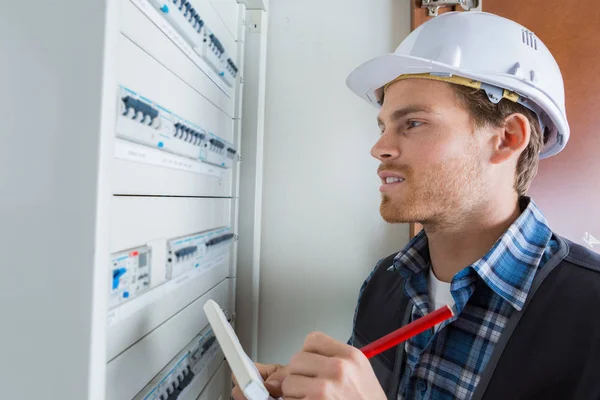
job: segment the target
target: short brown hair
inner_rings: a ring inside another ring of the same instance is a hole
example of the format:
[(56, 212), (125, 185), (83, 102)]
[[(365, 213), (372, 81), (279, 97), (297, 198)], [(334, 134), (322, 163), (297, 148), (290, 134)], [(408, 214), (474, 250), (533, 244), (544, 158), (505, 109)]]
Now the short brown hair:
[(490, 126), (503, 126), (505, 118), (511, 114), (518, 113), (525, 115), (529, 121), (531, 128), (530, 142), (520, 156), (517, 164), (515, 178), (514, 188), (520, 196), (524, 195), (527, 191), (533, 179), (537, 173), (539, 160), (539, 154), (545, 142), (538, 119), (535, 113), (520, 104), (511, 101), (507, 99), (503, 99), (497, 104), (492, 103), (488, 98), (485, 91), (459, 85), (451, 84), (455, 91), (459, 100), (467, 109), (470, 113), (474, 122), (477, 127)]

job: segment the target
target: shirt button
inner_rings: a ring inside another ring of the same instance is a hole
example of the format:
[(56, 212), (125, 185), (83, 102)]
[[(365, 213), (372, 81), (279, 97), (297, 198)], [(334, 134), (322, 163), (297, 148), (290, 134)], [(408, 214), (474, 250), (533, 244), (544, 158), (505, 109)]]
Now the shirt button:
[(427, 384), (422, 380), (418, 380), (417, 385), (418, 389), (422, 392), (426, 392), (427, 388)]

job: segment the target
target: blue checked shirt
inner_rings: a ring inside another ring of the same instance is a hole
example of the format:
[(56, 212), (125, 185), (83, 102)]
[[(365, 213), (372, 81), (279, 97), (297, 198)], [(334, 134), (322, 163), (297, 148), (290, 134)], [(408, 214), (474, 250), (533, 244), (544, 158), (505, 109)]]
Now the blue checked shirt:
[[(439, 325), (437, 331), (428, 330), (405, 342), (406, 361), (400, 383), (398, 399), (467, 399), (471, 398), (488, 361), (512, 312), (522, 309), (536, 272), (559, 249), (556, 241), (551, 239), (552, 233), (545, 219), (532, 200), (525, 197), (521, 200), (522, 213), (485, 256), (457, 273), (452, 279), (450, 290), (456, 304), (454, 310), (455, 316)], [(427, 236), (421, 231), (395, 258), (391, 270), (395, 270), (405, 278), (404, 290), (412, 305), (411, 321), (421, 317), (430, 312), (427, 278), (430, 266)], [(361, 292), (369, 281), (370, 276), (362, 287)]]

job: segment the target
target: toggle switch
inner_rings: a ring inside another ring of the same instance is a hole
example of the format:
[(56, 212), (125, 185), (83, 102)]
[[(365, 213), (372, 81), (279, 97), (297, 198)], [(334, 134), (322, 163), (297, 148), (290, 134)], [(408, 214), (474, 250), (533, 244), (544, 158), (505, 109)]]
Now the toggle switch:
[(201, 31), (204, 25), (204, 21), (202, 20), (198, 14), (197, 13), (194, 17), (194, 19), (193, 28), (199, 33), (201, 33)]
[(194, 142), (193, 144), (198, 146), (199, 145), (200, 145), (202, 138), (200, 133), (196, 131), (194, 131)]
[(183, 258), (184, 259), (188, 256), (193, 254), (197, 251), (198, 247), (196, 246), (191, 246), (189, 247), (183, 248), (176, 251), (175, 252), (175, 256), (177, 257), (177, 261), (179, 261)]
[[(123, 105), (122, 108), (122, 113), (128, 117), (133, 119), (146, 125), (152, 125), (154, 119), (158, 117), (159, 113), (157, 109), (153, 108), (152, 106), (130, 96), (125, 96), (122, 100)], [(124, 109), (127, 112), (123, 112)]]
[(209, 38), (211, 41), (213, 52), (220, 58), (224, 52), (224, 48), (221, 43), (215, 35), (211, 33), (209, 36)]
[(193, 8), (192, 7), (189, 11), (189, 13), (188, 22), (192, 23), (193, 20), (195, 15), (197, 14), (196, 10)]
[(174, 137), (179, 138), (181, 134), (182, 124), (180, 124), (179, 122), (174, 124)]
[(233, 77), (236, 77), (238, 72), (238, 68), (237, 67), (231, 58), (230, 57), (227, 61), (228, 70), (230, 71)]
[(214, 151), (219, 152), (226, 146), (222, 142), (216, 139), (212, 138), (209, 142), (211, 145), (211, 150)]
[(126, 273), (127, 269), (125, 268), (121, 268), (113, 270), (113, 277), (112, 288), (113, 290), (117, 289), (119, 285), (119, 281), (121, 277), (122, 276)]
[(235, 235), (231, 233), (227, 234), (214, 238), (210, 240), (205, 243), (206, 247), (208, 247), (213, 246), (228, 240), (232, 239)]
[(126, 110), (126, 116), (133, 119), (136, 115), (137, 111), (137, 107), (138, 101), (135, 99), (129, 96), (125, 96), (122, 100), (125, 106)]

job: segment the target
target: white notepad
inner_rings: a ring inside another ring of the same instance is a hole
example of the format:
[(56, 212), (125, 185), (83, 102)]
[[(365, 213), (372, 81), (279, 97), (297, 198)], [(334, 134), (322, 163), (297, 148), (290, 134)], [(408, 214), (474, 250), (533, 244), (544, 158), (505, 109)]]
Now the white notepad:
[(235, 377), (247, 400), (283, 400), (272, 398), (264, 385), (264, 381), (252, 360), (247, 356), (240, 343), (238, 338), (219, 305), (214, 301), (210, 299), (205, 303), (203, 308), (218, 342)]

